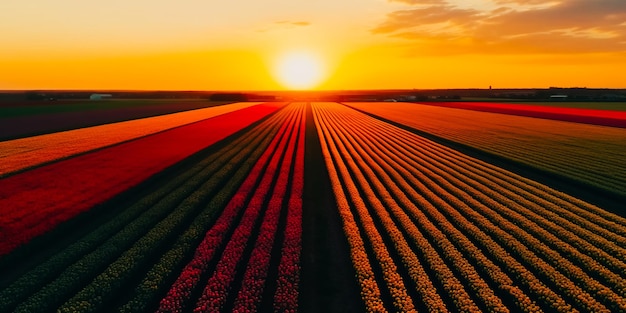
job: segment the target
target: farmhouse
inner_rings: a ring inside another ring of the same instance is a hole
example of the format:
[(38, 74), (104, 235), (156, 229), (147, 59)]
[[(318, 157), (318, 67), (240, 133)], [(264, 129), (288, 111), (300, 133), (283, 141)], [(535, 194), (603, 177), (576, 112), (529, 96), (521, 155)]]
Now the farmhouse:
[(111, 94), (103, 94), (93, 93), (95, 94), (91, 94), (89, 98), (91, 100), (101, 100), (109, 98), (113, 97), (112, 96)]

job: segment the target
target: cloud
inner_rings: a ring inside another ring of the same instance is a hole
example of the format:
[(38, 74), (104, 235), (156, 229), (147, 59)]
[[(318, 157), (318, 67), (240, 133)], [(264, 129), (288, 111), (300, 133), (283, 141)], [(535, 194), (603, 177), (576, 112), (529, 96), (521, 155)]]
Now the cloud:
[(307, 26), (311, 25), (311, 23), (306, 21), (279, 21), (275, 23), (278, 24), (290, 26), (295, 26), (300, 27)]
[(403, 38), (409, 40), (424, 53), (442, 51), (449, 53), (512, 53), (523, 52), (556, 53), (621, 52), (626, 50), (626, 0), (563, 0), (559, 2), (534, 0), (494, 0), (489, 8), (471, 8), (458, 6), (455, 1), (433, 0), (393, 0), (411, 5), (407, 9), (395, 11), (387, 15), (386, 20), (371, 30), (372, 33), (397, 38)]

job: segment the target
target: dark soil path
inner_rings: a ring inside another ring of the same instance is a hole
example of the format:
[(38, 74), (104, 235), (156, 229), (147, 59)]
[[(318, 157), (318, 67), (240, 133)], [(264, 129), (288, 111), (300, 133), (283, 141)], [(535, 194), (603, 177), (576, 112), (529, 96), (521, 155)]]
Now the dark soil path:
[(301, 287), (299, 311), (304, 313), (311, 312), (335, 312), (340, 313), (363, 312), (364, 308), (360, 296), (354, 270), (350, 258), (348, 242), (344, 235), (341, 219), (338, 213), (323, 156), (310, 104), (308, 105), (306, 119), (306, 144), (303, 213), (303, 239)]

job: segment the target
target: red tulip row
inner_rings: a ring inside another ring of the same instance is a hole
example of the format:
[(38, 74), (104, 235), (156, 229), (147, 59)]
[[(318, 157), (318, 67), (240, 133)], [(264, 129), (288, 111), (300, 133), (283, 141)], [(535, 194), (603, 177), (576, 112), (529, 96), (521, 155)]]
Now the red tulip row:
[[(197, 248), (193, 258), (183, 270), (166, 295), (160, 302), (158, 312), (181, 312), (187, 303), (194, 300), (189, 298), (193, 290), (198, 287), (201, 277), (208, 269), (209, 264), (216, 256), (216, 250), (228, 240), (227, 236), (237, 217), (245, 207), (247, 201), (253, 193), (254, 195), (240, 224), (246, 220), (254, 222), (254, 217), (251, 211), (258, 213), (261, 207), (259, 202), (268, 191), (278, 160), (274, 155), (284, 149), (286, 133), (288, 135), (292, 125), (285, 122), (235, 194), (228, 203), (222, 214), (206, 234), (203, 240)], [(288, 113), (284, 117), (286, 121), (293, 120), (295, 112), (287, 107)], [(262, 176), (263, 182), (257, 189), (257, 183)], [(243, 227), (238, 227), (236, 232), (242, 233)], [(256, 208), (250, 207), (256, 204)]]
[(361, 231), (352, 212), (348, 197), (344, 191), (338, 169), (339, 165), (335, 165), (323, 130), (325, 121), (318, 116), (319, 104), (312, 104), (312, 108), (314, 113), (314, 118), (323, 153), (328, 171), (333, 191), (335, 195), (340, 216), (343, 222), (343, 229), (348, 241), (352, 263), (356, 272), (356, 276), (360, 289), (361, 298), (363, 299), (366, 312), (387, 312), (381, 297), (381, 291), (377, 281), (365, 247), (365, 243), (361, 234)]
[(470, 102), (440, 102), (433, 105), (456, 108), (467, 109), (488, 112), (508, 114), (551, 119), (600, 125), (626, 128), (626, 112), (620, 111), (592, 109), (549, 106), (494, 103)]
[(0, 255), (4, 255), (15, 248), (52, 229), (61, 223), (91, 208), (140, 183), (151, 176), (262, 118), (278, 110), (283, 104), (261, 104), (191, 124), (179, 127), (138, 139), (17, 174), (0, 180)]
[[(238, 137), (227, 146), (220, 148), (200, 160), (190, 168), (173, 176), (171, 180), (142, 197), (123, 206), (113, 218), (104, 221), (87, 234), (78, 238), (71, 244), (46, 260), (4, 289), (0, 290), (0, 312), (46, 312), (55, 310), (61, 306), (69, 310), (79, 307), (85, 312), (99, 310), (104, 306), (110, 307), (110, 303), (121, 290), (118, 286), (124, 286), (126, 290), (133, 289), (128, 280), (136, 277), (158, 257), (158, 252), (170, 247), (169, 242), (178, 236), (175, 246), (168, 255), (168, 264), (158, 266), (158, 271), (146, 275), (152, 279), (142, 298), (132, 300), (133, 312), (140, 311), (148, 305), (152, 306), (168, 285), (153, 278), (173, 278), (173, 273), (180, 265), (170, 262), (188, 257), (202, 238), (196, 239), (217, 216), (217, 211), (226, 206), (227, 201), (244, 179), (248, 172), (277, 130), (282, 121), (275, 115)], [(181, 249), (180, 237), (192, 243), (193, 248)], [(210, 200), (205, 208), (203, 202)], [(184, 234), (178, 234), (182, 227)]]
[[(289, 198), (294, 195), (287, 196), (289, 178), (295, 175), (290, 170), (297, 156), (302, 158), (298, 163), (303, 166), (303, 154), (304, 144), (303, 139), (305, 118), (304, 120), (305, 106), (300, 104), (298, 116), (295, 117), (294, 129), (289, 140), (281, 168), (262, 222), (260, 231), (244, 274), (242, 286), (238, 293), (234, 303), (233, 312), (257, 312), (265, 286), (270, 262), (271, 254), (274, 244), (284, 200), (289, 204)], [(290, 291), (295, 297), (297, 305), (297, 288)], [(301, 208), (292, 207), (288, 210), (301, 210)], [(286, 273), (297, 276), (300, 273)], [(296, 306), (289, 309), (295, 312)], [(302, 183), (302, 176), (298, 180)], [(300, 194), (303, 187), (300, 185)]]
[[(249, 243), (254, 228), (263, 214), (265, 200), (272, 192), (272, 183), (280, 173), (290, 172), (292, 156), (282, 154), (294, 145), (295, 141), (289, 142), (295, 136), (290, 136), (296, 130), (297, 118), (292, 118), (287, 122), (289, 126), (286, 133), (281, 139), (278, 148), (274, 154), (262, 178), (251, 199), (243, 216), (229, 240), (220, 258), (197, 303), (194, 312), (218, 312), (222, 310), (232, 290), (231, 286), (234, 281), (238, 266), (242, 260), (244, 251)], [(267, 214), (271, 216), (280, 213), (268, 211)]]
[(255, 105), (255, 103), (240, 102), (242, 103), (222, 105), (206, 108), (156, 116), (94, 126), (24, 138), (0, 142), (0, 177), (22, 170), (61, 159), (68, 158), (72, 156), (134, 139), (217, 116)]
[(281, 260), (278, 269), (278, 273), (277, 288), (274, 294), (273, 304), (275, 312), (294, 313), (298, 311), (299, 288), (300, 274), (300, 260), (302, 244), (302, 201), (304, 185), (305, 131), (306, 120), (303, 117), (300, 124), (300, 129), (292, 176), (291, 188), (288, 203), (286, 224), (282, 246)]

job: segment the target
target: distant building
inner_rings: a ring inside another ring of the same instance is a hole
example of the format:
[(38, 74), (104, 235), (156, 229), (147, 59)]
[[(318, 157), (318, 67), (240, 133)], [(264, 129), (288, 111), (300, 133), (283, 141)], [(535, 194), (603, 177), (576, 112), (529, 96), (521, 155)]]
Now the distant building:
[(109, 98), (113, 97), (112, 96), (111, 94), (100, 94), (94, 93), (96, 94), (91, 94), (89, 98), (91, 100), (101, 100)]
[(566, 100), (568, 97), (568, 95), (558, 94), (556, 95), (551, 95), (550, 98), (551, 100), (562, 101)]

